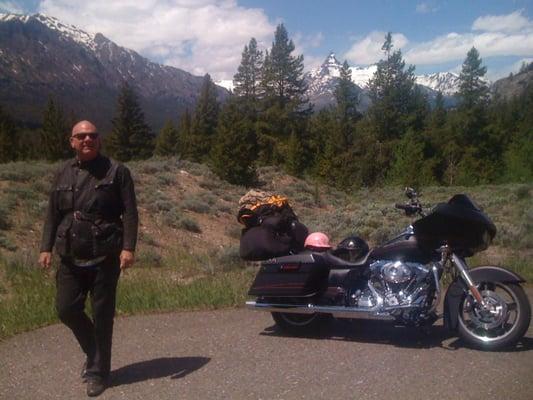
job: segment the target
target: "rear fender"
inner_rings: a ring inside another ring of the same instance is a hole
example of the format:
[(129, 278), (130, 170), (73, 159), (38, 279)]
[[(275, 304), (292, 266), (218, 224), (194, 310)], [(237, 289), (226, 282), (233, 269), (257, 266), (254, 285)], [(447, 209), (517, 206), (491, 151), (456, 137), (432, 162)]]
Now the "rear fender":
[[(449, 285), (444, 301), (444, 326), (450, 330), (455, 331), (457, 328), (458, 322), (459, 306), (464, 295), (468, 292), (468, 288), (462, 278), (458, 277)], [(526, 281), (519, 275), (505, 268), (496, 266), (479, 266), (468, 271), (470, 276), (474, 282), (490, 282), (513, 283), (522, 283)]]

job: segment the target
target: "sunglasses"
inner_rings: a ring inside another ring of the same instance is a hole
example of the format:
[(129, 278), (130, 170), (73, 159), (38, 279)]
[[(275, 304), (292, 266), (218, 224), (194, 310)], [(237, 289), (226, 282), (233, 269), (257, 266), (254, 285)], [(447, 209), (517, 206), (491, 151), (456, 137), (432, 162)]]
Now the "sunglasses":
[(76, 134), (72, 135), (72, 137), (78, 140), (83, 140), (87, 137), (88, 137), (92, 140), (96, 140), (98, 138), (99, 134), (97, 133), (78, 133), (80, 134)]

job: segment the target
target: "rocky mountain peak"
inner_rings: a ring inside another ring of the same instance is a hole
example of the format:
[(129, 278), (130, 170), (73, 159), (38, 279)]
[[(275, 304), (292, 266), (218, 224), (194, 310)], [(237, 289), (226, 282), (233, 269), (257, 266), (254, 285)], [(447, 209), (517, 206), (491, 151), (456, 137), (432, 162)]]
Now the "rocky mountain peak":
[[(127, 82), (136, 90), (148, 120), (157, 130), (169, 119), (176, 119), (183, 110), (193, 108), (199, 94), (203, 79), (177, 68), (161, 65), (150, 61), (134, 51), (120, 46), (99, 33), (95, 34), (88, 33), (74, 26), (63, 23), (56, 18), (40, 14), (28, 15), (0, 14), (0, 100), (17, 120), (32, 124), (39, 124), (48, 97), (52, 97), (66, 108), (66, 112), (92, 119), (101, 127), (109, 128), (118, 92), (123, 83)], [(224, 99), (228, 92), (220, 88), (218, 92), (220, 99)]]
[(95, 43), (94, 41), (95, 35), (82, 30), (72, 25), (66, 24), (54, 17), (39, 13), (31, 15), (9, 14), (0, 14), (0, 22), (16, 21), (22, 24), (39, 24), (50, 30), (58, 33), (62, 37), (71, 39), (89, 49), (94, 50), (95, 48)]
[(342, 65), (337, 59), (335, 55), (335, 53), (331, 52), (330, 53), (326, 59), (321, 66), (320, 69), (321, 74), (325, 75), (329, 75), (335, 77), (339, 77), (340, 75), (340, 70), (342, 66)]

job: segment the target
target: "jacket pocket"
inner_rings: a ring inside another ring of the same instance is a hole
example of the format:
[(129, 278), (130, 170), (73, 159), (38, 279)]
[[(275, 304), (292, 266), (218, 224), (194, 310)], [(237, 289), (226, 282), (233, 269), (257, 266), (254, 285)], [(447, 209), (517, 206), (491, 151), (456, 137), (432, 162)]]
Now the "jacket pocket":
[(55, 245), (56, 251), (60, 256), (64, 257), (69, 255), (70, 249), (69, 243), (70, 229), (70, 223), (65, 223), (68, 221), (64, 221), (64, 222), (60, 224), (57, 230), (56, 235)]
[(97, 212), (109, 218), (113, 218), (114, 210), (119, 202), (119, 199), (116, 192), (116, 187), (113, 182), (113, 180), (106, 180), (95, 185), (95, 199), (96, 201), (91, 208), (90, 212)]
[(55, 193), (57, 204), (58, 209), (63, 212), (73, 210), (73, 185), (58, 185), (55, 189)]
[(105, 255), (109, 255), (118, 253), (122, 250), (123, 242), (123, 230), (120, 223), (112, 222), (103, 222), (92, 226), (94, 252), (96, 256)]

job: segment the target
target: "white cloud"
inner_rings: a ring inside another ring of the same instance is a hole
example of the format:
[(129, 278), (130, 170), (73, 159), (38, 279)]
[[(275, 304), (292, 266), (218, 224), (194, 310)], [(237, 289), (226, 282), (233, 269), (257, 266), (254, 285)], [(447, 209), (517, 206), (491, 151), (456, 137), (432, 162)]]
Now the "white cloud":
[(48, 14), (93, 33), (100, 32), (121, 46), (133, 49), (150, 59), (181, 68), (195, 74), (203, 74), (208, 72), (216, 79), (231, 78), (237, 69), (244, 45), (248, 43), (251, 37), (255, 37), (260, 45), (271, 41), (275, 28), (261, 9), (245, 8), (237, 5), (235, 0), (93, 0), (45, 0), (40, 3), (39, 11)]
[(476, 31), (503, 32), (519, 32), (525, 30), (533, 30), (533, 23), (526, 17), (522, 15), (522, 10), (519, 10), (507, 15), (494, 16), (490, 15), (477, 18), (472, 25), (472, 29)]
[(485, 16), (477, 18), (472, 26), (473, 32), (461, 33), (451, 33), (440, 36), (430, 41), (413, 45), (405, 54), (406, 62), (421, 65), (429, 65), (444, 62), (464, 59), (470, 48), (475, 47), (479, 51), (482, 58), (497, 56), (533, 56), (533, 23), (523, 16), (521, 11), (516, 11), (510, 14), (499, 16)]
[[(385, 38), (386, 32), (374, 31), (365, 37), (355, 42), (344, 56), (349, 61), (355, 64), (370, 64), (375, 63), (384, 57), (384, 54), (382, 48)], [(408, 40), (402, 33), (393, 33), (392, 37), (394, 49), (401, 49), (408, 44)]]
[(318, 57), (310, 54), (309, 49), (320, 47), (324, 39), (323, 33), (321, 32), (305, 35), (299, 32), (295, 33), (292, 38), (289, 31), (289, 37), (292, 39), (295, 46), (295, 49), (292, 54), (294, 56), (304, 55), (304, 67), (306, 71), (313, 69), (321, 65), (323, 61), (325, 56)]
[(8, 1), (0, 1), (0, 12), (4, 12), (16, 14), (22, 14), (24, 13), (24, 9), (20, 6), (12, 2)]
[[(479, 51), (482, 59), (499, 56), (531, 57), (533, 53), (533, 22), (527, 19), (520, 10), (510, 14), (499, 16), (484, 16), (476, 19), (472, 26), (473, 31), (462, 33), (453, 32), (436, 37), (426, 42), (412, 43), (402, 34), (393, 35), (395, 48), (401, 48), (405, 59), (408, 64), (421, 65), (434, 65), (452, 62), (462, 62), (465, 58), (468, 51), (474, 46)], [(356, 64), (373, 64), (383, 57), (382, 47), (384, 32), (372, 32), (362, 39), (357, 40), (346, 54), (347, 59)], [(498, 71), (488, 71), (492, 74), (498, 74)]]
[(422, 14), (432, 13), (437, 11), (439, 7), (432, 3), (428, 2), (421, 2), (423, 3), (418, 3), (416, 7), (416, 12)]

